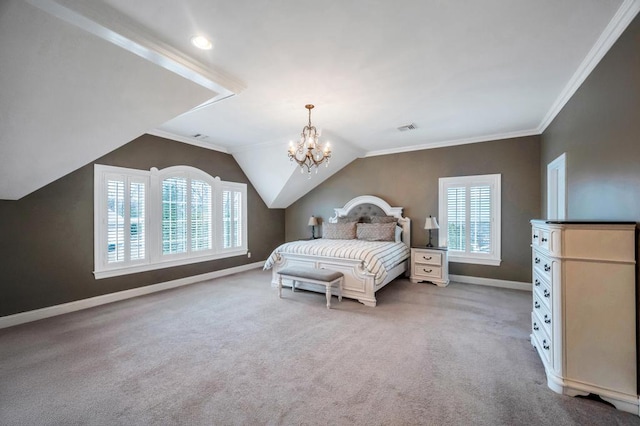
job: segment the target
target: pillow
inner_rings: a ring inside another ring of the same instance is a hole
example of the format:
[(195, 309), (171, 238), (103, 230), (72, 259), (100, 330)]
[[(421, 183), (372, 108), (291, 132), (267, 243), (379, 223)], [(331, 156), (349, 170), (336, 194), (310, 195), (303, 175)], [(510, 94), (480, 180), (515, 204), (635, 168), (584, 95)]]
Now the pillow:
[(395, 231), (395, 241), (398, 242), (402, 242), (402, 236), (403, 228), (400, 226), (396, 226)]
[(357, 239), (371, 241), (395, 241), (395, 228), (397, 227), (395, 223), (372, 224), (364, 223), (357, 223)]
[(346, 217), (338, 217), (337, 219), (337, 223), (341, 224), (346, 223), (356, 222), (353, 219), (345, 216)]
[(349, 222), (347, 223), (323, 223), (323, 238), (328, 239), (356, 239), (356, 222)]
[(371, 219), (371, 223), (397, 223), (398, 218), (391, 216), (372, 216)]

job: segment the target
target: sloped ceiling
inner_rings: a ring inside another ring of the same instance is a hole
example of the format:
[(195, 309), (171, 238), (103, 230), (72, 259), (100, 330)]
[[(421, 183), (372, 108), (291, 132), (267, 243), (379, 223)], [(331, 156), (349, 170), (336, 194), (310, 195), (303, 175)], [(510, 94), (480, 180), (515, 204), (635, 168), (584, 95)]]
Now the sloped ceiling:
[[(428, 0), (323, 2), (307, 0), (92, 0), (10, 0), (0, 3), (0, 91), (0, 198), (15, 200), (147, 132), (233, 154), (268, 206), (286, 207), (355, 158), (541, 133), (640, 10), (640, 0), (485, 0), (481, 2)], [(333, 144), (332, 164), (307, 179), (285, 157), (289, 140), (296, 140), (307, 119), (306, 103), (316, 104), (311, 120)], [(215, 45), (213, 51), (197, 51), (188, 41), (193, 34), (207, 35)], [(119, 40), (119, 35), (149, 48), (146, 56)], [(113, 30), (109, 37), (94, 29), (91, 23)], [(166, 66), (165, 61), (181, 64), (187, 73)], [(417, 129), (401, 133), (396, 128), (413, 123)]]

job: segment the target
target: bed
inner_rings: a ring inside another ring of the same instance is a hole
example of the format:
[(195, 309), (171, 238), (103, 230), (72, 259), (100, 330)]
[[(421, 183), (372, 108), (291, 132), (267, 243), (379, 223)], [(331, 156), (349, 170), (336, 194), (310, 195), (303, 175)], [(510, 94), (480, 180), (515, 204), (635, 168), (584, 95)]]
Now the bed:
[[(278, 286), (278, 271), (288, 267), (307, 267), (339, 271), (344, 274), (343, 297), (355, 299), (368, 306), (376, 306), (376, 292), (399, 276), (407, 273), (410, 254), (410, 219), (403, 216), (401, 207), (392, 207), (385, 201), (378, 197), (366, 195), (353, 198), (341, 208), (335, 208), (335, 215), (328, 220), (329, 225), (323, 227), (323, 238), (286, 243), (275, 249), (265, 263), (264, 269), (272, 269), (272, 286)], [(389, 241), (372, 241), (368, 233), (383, 230), (386, 236), (391, 227), (395, 236)], [(329, 229), (333, 232), (337, 229), (350, 229), (354, 225), (358, 238), (339, 239), (341, 233), (329, 235)], [(300, 283), (295, 287), (325, 293), (324, 287), (306, 283)], [(283, 285), (291, 286), (290, 282), (283, 280)]]

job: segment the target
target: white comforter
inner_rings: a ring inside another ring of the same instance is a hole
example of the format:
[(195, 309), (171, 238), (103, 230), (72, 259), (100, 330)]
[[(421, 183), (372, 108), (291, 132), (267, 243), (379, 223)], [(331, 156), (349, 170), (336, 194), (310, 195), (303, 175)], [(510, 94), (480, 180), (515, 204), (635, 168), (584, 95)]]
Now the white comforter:
[(265, 263), (264, 269), (272, 269), (280, 253), (286, 253), (325, 257), (360, 260), (367, 271), (375, 275), (376, 283), (382, 282), (386, 277), (389, 270), (410, 257), (410, 250), (403, 242), (391, 242), (367, 241), (354, 239), (348, 240), (317, 239), (306, 241), (297, 241), (283, 244), (274, 250)]

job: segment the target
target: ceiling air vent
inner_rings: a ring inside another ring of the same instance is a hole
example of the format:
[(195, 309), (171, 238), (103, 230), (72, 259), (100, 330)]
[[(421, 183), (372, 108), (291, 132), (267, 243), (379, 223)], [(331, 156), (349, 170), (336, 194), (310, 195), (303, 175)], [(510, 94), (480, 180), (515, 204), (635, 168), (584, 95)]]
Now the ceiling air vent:
[(194, 138), (200, 140), (204, 140), (208, 139), (208, 136), (203, 134), (197, 133), (191, 136)]
[(413, 123), (410, 124), (399, 127), (398, 126), (398, 130), (402, 132), (411, 130), (415, 130), (417, 128), (415, 124)]

